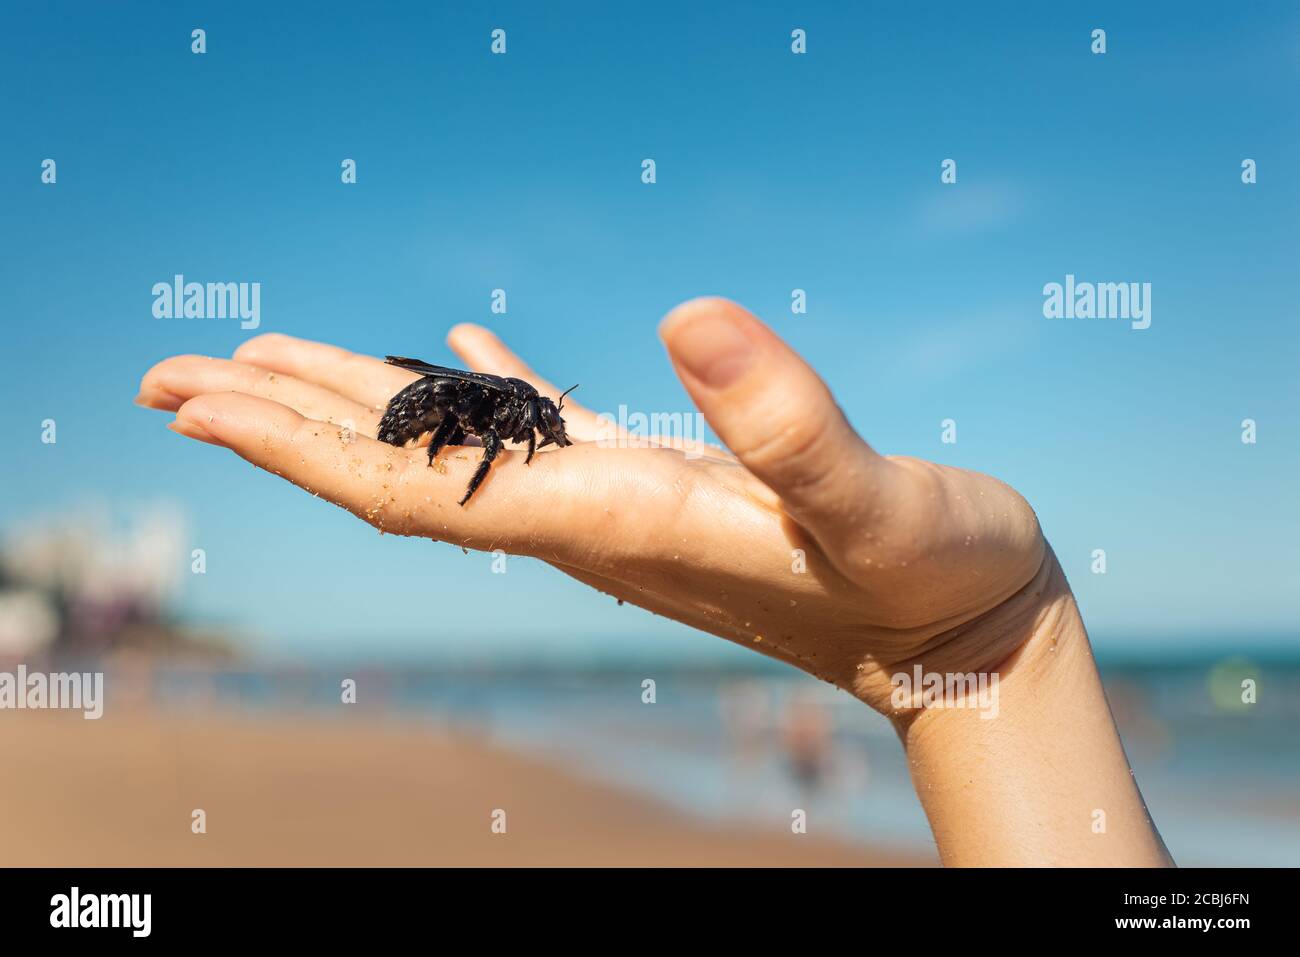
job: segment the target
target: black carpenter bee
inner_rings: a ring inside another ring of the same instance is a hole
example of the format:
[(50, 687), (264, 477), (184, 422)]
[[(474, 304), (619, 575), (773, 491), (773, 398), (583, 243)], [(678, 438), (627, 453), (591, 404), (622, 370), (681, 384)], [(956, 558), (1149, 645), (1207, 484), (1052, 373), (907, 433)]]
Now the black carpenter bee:
[[(576, 385), (561, 395), (558, 406), (524, 380), (435, 366), (416, 359), (386, 356), (388, 363), (422, 375), (390, 399), (377, 431), (379, 440), (400, 447), (426, 433), (432, 433), (428, 451), (429, 466), (445, 444), (461, 445), (468, 434), (480, 437), (485, 452), (459, 505), (464, 505), (483, 481), (504, 440), (528, 443), (527, 465), (537, 449), (553, 443), (562, 448), (573, 444), (566, 434), (561, 412), (564, 398)], [(543, 441), (536, 443), (537, 432)]]

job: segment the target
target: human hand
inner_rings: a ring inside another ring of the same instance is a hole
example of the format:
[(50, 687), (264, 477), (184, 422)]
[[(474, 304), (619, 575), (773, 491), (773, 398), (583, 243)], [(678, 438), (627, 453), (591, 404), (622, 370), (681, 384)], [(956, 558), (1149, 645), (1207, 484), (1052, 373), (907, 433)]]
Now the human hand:
[[(527, 468), (521, 451), (503, 452), (475, 497), (463, 508), (456, 505), (480, 456), (470, 448), (448, 448), (430, 469), (424, 451), (391, 447), (373, 439), (384, 405), (414, 374), (331, 346), (270, 333), (243, 343), (230, 360), (181, 355), (161, 362), (145, 374), (137, 402), (176, 413), (175, 432), (220, 446), (345, 508), (383, 531), (538, 557), (606, 593), (789, 662), (854, 693), (879, 710), (902, 717), (891, 702), (889, 676), (924, 656), (927, 671), (987, 671), (1006, 659), (1029, 635), (1023, 623), (1039, 614), (1042, 595), (1060, 575), (1031, 509), (1017, 493), (992, 477), (910, 458), (880, 456), (852, 430), (817, 374), (760, 321), (730, 302), (705, 298), (681, 305), (664, 320), (660, 330), (677, 373), (706, 419), (735, 456), (699, 448), (633, 447), (605, 441), (597, 415), (569, 400), (564, 417), (574, 447), (538, 454)], [(452, 329), (448, 343), (475, 370), (525, 378), (554, 399), (558, 389), (541, 379), (487, 330), (466, 324)]]

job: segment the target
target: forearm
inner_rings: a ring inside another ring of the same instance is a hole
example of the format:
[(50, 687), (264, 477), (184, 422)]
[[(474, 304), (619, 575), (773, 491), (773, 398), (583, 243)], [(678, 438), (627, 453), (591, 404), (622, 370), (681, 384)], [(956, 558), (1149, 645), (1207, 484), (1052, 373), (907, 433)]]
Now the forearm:
[(996, 668), (995, 708), (929, 707), (900, 725), (915, 785), (930, 822), (944, 864), (962, 866), (1078, 865), (1087, 866), (1161, 866), (1173, 864), (1140, 796), (1110, 712), (1083, 622), (1055, 557), (1047, 555), (1051, 566), (1039, 594), (1021, 596), (1021, 609), (988, 625), (1003, 632), (992, 638), (1005, 642), (1008, 628), (1024, 630), (1024, 643)]

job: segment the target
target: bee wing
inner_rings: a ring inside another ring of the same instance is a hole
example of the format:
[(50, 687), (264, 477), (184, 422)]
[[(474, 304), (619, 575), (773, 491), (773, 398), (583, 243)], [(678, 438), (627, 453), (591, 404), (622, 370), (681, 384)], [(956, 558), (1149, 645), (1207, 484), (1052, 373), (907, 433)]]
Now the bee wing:
[(507, 389), (508, 385), (502, 377), (432, 365), (417, 359), (387, 355), (384, 360), (389, 364), (397, 366), (422, 375), (454, 379), (469, 382), (496, 389)]

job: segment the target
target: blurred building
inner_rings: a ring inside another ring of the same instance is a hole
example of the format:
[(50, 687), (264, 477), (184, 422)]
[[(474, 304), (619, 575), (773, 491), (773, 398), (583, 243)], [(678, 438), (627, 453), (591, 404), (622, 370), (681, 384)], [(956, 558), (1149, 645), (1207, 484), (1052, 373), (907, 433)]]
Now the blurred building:
[(7, 531), (0, 540), (0, 658), (65, 657), (98, 657), (123, 650), (212, 654), (225, 649), (210, 639), (196, 640), (170, 611), (189, 561), (184, 513), (173, 505), (153, 504), (125, 516), (100, 508), (87, 507), (39, 516)]

